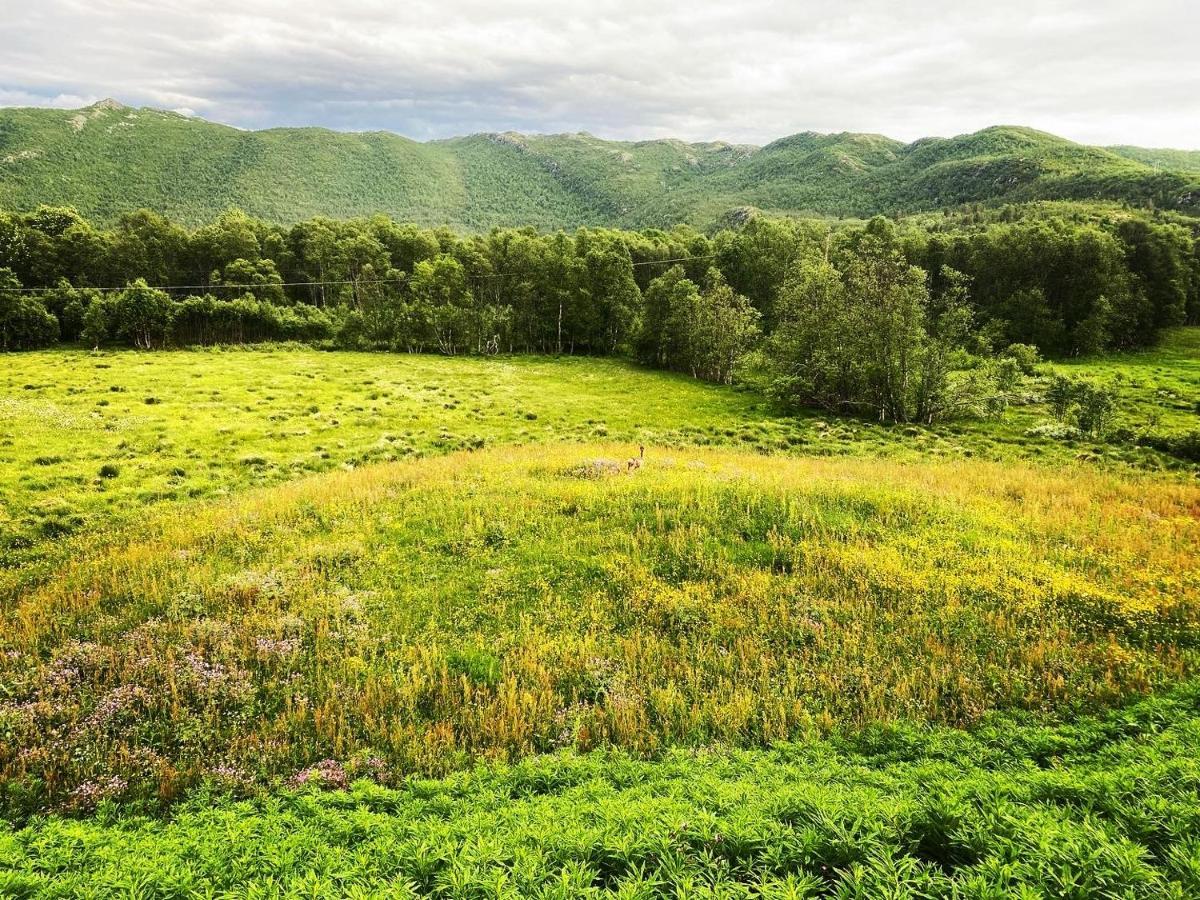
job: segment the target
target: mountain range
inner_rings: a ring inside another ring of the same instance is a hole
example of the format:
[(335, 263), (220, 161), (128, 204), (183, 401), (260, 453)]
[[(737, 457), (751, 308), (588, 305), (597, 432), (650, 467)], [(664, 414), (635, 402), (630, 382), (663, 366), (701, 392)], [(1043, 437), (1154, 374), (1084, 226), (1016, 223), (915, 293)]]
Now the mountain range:
[(530, 135), (504, 132), (420, 142), (389, 132), (345, 133), (310, 127), (248, 131), (163, 110), (129, 107), (109, 99), (82, 109), (0, 108), (0, 208), (23, 211), (41, 204), (73, 206), (96, 223), (111, 223), (123, 213), (146, 206), (185, 224), (200, 224), (233, 205), (271, 222), (288, 223), (312, 216), (351, 217), (381, 212), (401, 220), (473, 230), (509, 225), (570, 229), (584, 224), (647, 228), (686, 222), (704, 228), (756, 208), (770, 213), (849, 217), (929, 211), (976, 203), (993, 204), (1048, 199), (1121, 201), (1200, 215), (1200, 151), (1088, 146), (1025, 127), (999, 126), (952, 138), (926, 138), (908, 144), (876, 134), (795, 134), (763, 146), (664, 139), (632, 142), (604, 140), (587, 134)]

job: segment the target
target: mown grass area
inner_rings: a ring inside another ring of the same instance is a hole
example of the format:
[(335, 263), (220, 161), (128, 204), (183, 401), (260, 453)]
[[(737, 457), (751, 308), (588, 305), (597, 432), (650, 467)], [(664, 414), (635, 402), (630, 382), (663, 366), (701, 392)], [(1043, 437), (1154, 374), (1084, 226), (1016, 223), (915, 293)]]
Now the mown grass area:
[[(1154, 469), (1194, 470), (1196, 466), (1133, 443), (1081, 439), (1067, 442), (1027, 433), (1051, 420), (1033, 381), (1027, 405), (1014, 406), (996, 420), (953, 423), (932, 429), (888, 427), (812, 413), (786, 414), (755, 393), (704, 385), (680, 376), (642, 370), (619, 360), (523, 358), (482, 359), (318, 351), (296, 347), (154, 353), (59, 350), (8, 355), (0, 372), (0, 564), (27, 563), (66, 535), (142, 514), (148, 505), (219, 495), (331, 469), (502, 444), (600, 440), (644, 442), (661, 446), (724, 445), (765, 453), (801, 455), (888, 455), (912, 458), (977, 456), (992, 459), (1032, 458), (1062, 463), (1084, 458)], [(1200, 329), (1179, 329), (1156, 351), (1045, 367), (1115, 384), (1122, 399), (1118, 427), (1178, 434), (1200, 426)]]
[(877, 728), (849, 740), (780, 746), (771, 751), (673, 752), (654, 764), (611, 753), (547, 757), (389, 789), (363, 779), (344, 792), (312, 788), (239, 801), (218, 783), (177, 809), (169, 821), (121, 814), (111, 807), (86, 822), (54, 817), (0, 830), (0, 895), (18, 897), (404, 898), (409, 897), (586, 898), (590, 897), (859, 898), (1188, 898), (1200, 895), (1200, 696), (1195, 685), (1103, 717), (1050, 728), (1011, 716), (995, 718), (970, 734), (955, 729)]
[(0, 618), (0, 777), (10, 815), (58, 805), (85, 811), (105, 796), (151, 804), (174, 800), (207, 776), (260, 786), (288, 780), (325, 757), (385, 780), (568, 748), (618, 747), (652, 756), (671, 746), (763, 745), (892, 720), (969, 725), (996, 708), (1070, 715), (1166, 687), (1196, 672), (1200, 597), (1200, 486), (1079, 466), (1067, 471), (970, 461), (918, 463), (865, 459), (784, 459), (729, 451), (651, 448), (644, 466), (627, 471), (615, 446), (571, 444), (471, 452), (323, 475), (216, 503), (173, 507), (123, 531), (82, 536), (69, 546), (70, 560), (51, 575), (17, 579)]

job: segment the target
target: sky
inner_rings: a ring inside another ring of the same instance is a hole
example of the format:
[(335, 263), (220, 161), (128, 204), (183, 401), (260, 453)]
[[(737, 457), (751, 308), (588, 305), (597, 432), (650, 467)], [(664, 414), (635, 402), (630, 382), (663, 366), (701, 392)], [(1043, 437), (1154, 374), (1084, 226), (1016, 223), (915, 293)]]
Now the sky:
[(994, 124), (1028, 125), (1088, 143), (1200, 149), (1200, 2), (1196, 0), (1091, 0), (1087, 2), (876, 0), (611, 0), (604, 2), (472, 0), (0, 0), (0, 106), (80, 107), (109, 96), (129, 105), (166, 108), (245, 128), (314, 124), (341, 130), (390, 130), (421, 140), (483, 131), (588, 132), (611, 139), (673, 138), (759, 143), (804, 130), (878, 132), (903, 140), (966, 133)]

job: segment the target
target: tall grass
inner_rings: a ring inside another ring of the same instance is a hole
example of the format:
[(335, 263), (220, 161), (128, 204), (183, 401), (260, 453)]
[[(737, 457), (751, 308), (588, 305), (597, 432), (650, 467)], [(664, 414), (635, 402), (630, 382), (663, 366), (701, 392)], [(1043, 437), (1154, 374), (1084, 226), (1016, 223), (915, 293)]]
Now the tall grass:
[(217, 502), (179, 506), (120, 532), (79, 537), (70, 561), (51, 573), (20, 573), (0, 617), (0, 778), (9, 815), (50, 807), (86, 810), (108, 797), (152, 803), (170, 801), (207, 777), (242, 786), (368, 774), (380, 783), (559, 749), (611, 747), (653, 756), (672, 746), (764, 745), (896, 720), (968, 726), (997, 708), (1063, 715), (1122, 701), (1194, 674), (1197, 663), (1200, 487), (1079, 466), (1056, 474), (1044, 468), (966, 461), (917, 464), (875, 459), (778, 459), (727, 451), (650, 449), (646, 466), (626, 471), (616, 446), (561, 445), (493, 450), (331, 473)]

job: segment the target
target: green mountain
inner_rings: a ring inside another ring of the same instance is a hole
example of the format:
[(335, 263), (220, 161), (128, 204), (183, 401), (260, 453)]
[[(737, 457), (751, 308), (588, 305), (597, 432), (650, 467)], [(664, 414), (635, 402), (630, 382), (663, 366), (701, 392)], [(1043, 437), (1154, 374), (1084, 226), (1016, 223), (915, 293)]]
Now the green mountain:
[(270, 221), (285, 223), (316, 215), (347, 217), (383, 212), (400, 219), (472, 229), (523, 224), (549, 228), (599, 224), (640, 227), (688, 222), (704, 227), (740, 208), (756, 207), (769, 212), (845, 216), (933, 210), (965, 204), (1052, 199), (1103, 199), (1155, 205), (1200, 215), (1200, 153), (1089, 147), (1026, 128), (999, 127), (949, 139), (927, 138), (908, 145), (879, 135), (802, 133), (761, 146), (671, 141), (609, 142), (584, 133), (556, 135), (485, 134), (421, 143), (388, 132), (342, 133), (319, 128), (279, 128), (251, 132), (150, 108), (132, 109), (108, 99), (80, 110), (0, 108), (0, 207), (22, 210), (41, 204), (70, 205), (103, 224), (132, 209), (150, 207), (186, 224), (200, 224), (231, 205)]
[(1106, 148), (1118, 155), (1147, 164), (1155, 168), (1192, 173), (1200, 173), (1200, 150), (1153, 149), (1122, 145)]

